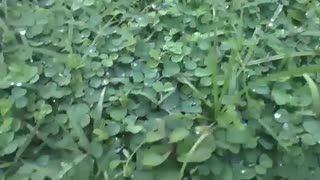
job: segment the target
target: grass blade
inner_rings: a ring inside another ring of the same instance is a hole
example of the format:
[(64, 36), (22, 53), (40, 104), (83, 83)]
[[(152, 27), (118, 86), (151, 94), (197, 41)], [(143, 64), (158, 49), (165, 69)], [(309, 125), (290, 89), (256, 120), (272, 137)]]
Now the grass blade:
[(216, 117), (219, 112), (220, 106), (219, 95), (218, 90), (219, 92), (218, 82), (218, 78), (217, 80), (218, 74), (218, 61), (217, 57), (216, 50), (217, 49), (213, 48), (212, 49), (209, 53), (208, 57), (209, 67), (211, 69), (212, 73), (211, 79), (212, 83), (212, 87), (211, 92), (213, 96), (213, 100), (212, 104), (214, 111), (214, 116)]
[(285, 77), (300, 76), (301, 76), (306, 73), (315, 73), (320, 72), (320, 66), (308, 66), (306, 67), (294, 68), (287, 71), (284, 71), (270, 74), (265, 77), (261, 78), (256, 81), (252, 82), (249, 82), (249, 88), (252, 88), (256, 86), (264, 84), (271, 81), (275, 81)]
[(208, 135), (208, 133), (205, 133), (201, 135), (198, 139), (193, 145), (192, 147), (187, 154), (187, 159), (184, 163), (183, 161), (183, 164), (180, 170), (180, 180), (184, 179), (183, 178), (185, 169), (188, 163), (188, 160), (196, 149), (201, 143)]
[(94, 120), (95, 120), (94, 123), (94, 128), (97, 128), (101, 126), (102, 124), (102, 118), (103, 104), (105, 95), (106, 87), (104, 87), (101, 92), (100, 95), (97, 105), (95, 109), (96, 116)]
[(263, 58), (251, 61), (246, 64), (247, 66), (258, 65), (263, 63), (275, 61), (289, 57), (288, 58), (300, 57), (307, 56), (312, 56), (316, 55), (316, 53), (312, 51), (307, 51), (305, 52), (295, 52), (288, 54), (278, 55), (272, 56), (265, 58)]
[(307, 82), (310, 89), (311, 95), (313, 100), (313, 104), (314, 112), (316, 112), (318, 115), (320, 112), (320, 97), (318, 88), (316, 84), (308, 74), (303, 74), (304, 77)]
[[(231, 81), (233, 78), (234, 71), (234, 67), (237, 62), (236, 61), (236, 55), (234, 51), (233, 51), (230, 58), (228, 65), (226, 74), (224, 79), (225, 79), (221, 92), (219, 98), (219, 102), (222, 102), (223, 97), (227, 94), (228, 94), (228, 92), (230, 85)], [(221, 108), (221, 106), (220, 105), (219, 108), (219, 112)]]

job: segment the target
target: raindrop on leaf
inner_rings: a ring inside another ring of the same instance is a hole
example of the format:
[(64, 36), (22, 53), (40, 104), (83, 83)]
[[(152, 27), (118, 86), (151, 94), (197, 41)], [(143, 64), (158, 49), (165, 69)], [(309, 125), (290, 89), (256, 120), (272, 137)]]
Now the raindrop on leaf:
[(288, 123), (284, 123), (283, 125), (283, 129), (288, 130), (289, 128), (289, 127)]
[(269, 22), (268, 25), (270, 27), (272, 27), (274, 25), (273, 22)]
[(281, 114), (277, 112), (274, 114), (274, 118), (277, 119), (279, 119), (281, 116)]
[(21, 29), (20, 31), (19, 29), (19, 34), (23, 36), (26, 34), (26, 30), (25, 29)]
[(19, 82), (20, 83), (18, 83), (15, 85), (19, 87), (23, 84)]

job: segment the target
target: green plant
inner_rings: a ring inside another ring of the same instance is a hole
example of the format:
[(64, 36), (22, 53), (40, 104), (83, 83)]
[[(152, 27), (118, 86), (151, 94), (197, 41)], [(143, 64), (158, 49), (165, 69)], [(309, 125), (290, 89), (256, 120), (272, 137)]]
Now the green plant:
[(320, 169), (318, 159), (320, 147), (319, 96), (320, 68), (319, 53), (320, 3), (312, 0), (158, 0), (115, 0), (1, 0), (0, 8), (0, 178), (8, 180), (89, 179), (177, 180), (181, 179), (204, 180), (208, 179), (231, 180), (304, 179), (312, 180), (320, 177)]

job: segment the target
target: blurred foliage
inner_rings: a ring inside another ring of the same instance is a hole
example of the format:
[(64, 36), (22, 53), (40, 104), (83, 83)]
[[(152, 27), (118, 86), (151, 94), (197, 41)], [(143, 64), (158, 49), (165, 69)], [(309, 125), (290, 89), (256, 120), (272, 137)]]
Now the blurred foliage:
[(114, 0), (1, 0), (0, 5), (0, 178), (7, 180), (94, 180), (122, 180), (126, 179), (141, 180), (188, 180), (243, 180), (247, 179), (260, 180), (313, 180), (320, 177), (320, 123), (319, 119), (320, 99), (319, 95), (320, 71), (319, 47), (320, 29), (320, 2), (313, 0)]

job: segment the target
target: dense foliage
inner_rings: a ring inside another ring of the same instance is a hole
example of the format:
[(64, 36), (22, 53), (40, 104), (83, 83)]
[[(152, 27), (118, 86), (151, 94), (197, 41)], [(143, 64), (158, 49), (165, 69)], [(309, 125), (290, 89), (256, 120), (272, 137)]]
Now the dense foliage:
[(246, 179), (263, 180), (312, 180), (320, 178), (320, 100), (318, 88), (320, 81), (320, 62), (318, 54), (320, 31), (320, 2), (315, 0), (110, 0), (1, 0), (0, 8), (0, 178), (7, 180), (59, 180), (120, 180), (124, 179), (143, 180), (177, 180), (181, 179), (200, 180), (242, 180)]

